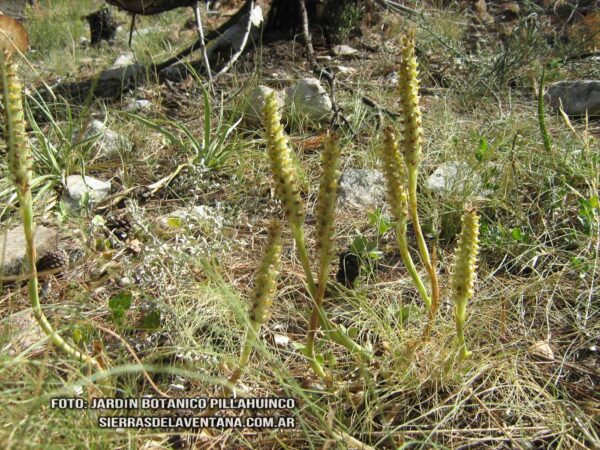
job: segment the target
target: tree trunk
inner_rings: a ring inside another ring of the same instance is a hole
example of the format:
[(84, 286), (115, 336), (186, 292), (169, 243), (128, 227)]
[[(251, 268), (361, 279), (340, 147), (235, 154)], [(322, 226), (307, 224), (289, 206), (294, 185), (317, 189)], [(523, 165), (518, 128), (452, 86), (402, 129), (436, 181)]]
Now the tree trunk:
[[(325, 36), (330, 43), (338, 43), (352, 35), (359, 34), (362, 15), (366, 0), (305, 0), (308, 17), (311, 28), (320, 27), (324, 32)], [(299, 0), (272, 0), (265, 29), (267, 38), (282, 39), (301, 32), (302, 23), (299, 4)]]

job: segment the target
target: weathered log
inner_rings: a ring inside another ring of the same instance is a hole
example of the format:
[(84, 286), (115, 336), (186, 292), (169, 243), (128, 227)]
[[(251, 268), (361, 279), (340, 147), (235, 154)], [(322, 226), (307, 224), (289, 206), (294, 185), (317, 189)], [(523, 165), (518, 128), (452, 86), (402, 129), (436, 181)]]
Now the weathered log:
[(194, 0), (105, 0), (109, 3), (131, 14), (148, 15), (155, 15), (181, 7), (194, 7), (197, 2)]

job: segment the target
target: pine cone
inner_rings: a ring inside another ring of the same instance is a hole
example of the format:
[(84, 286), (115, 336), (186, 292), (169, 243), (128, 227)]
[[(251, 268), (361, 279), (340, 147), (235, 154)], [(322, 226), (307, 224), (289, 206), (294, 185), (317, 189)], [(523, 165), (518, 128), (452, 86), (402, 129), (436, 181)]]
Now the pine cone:
[(46, 254), (38, 260), (36, 264), (36, 268), (38, 272), (42, 272), (51, 271), (55, 273), (63, 271), (67, 267), (69, 259), (65, 251), (61, 250), (56, 250)]
[(129, 219), (125, 218), (110, 217), (106, 220), (105, 225), (108, 230), (121, 241), (125, 241), (130, 233), (132, 229), (132, 224)]

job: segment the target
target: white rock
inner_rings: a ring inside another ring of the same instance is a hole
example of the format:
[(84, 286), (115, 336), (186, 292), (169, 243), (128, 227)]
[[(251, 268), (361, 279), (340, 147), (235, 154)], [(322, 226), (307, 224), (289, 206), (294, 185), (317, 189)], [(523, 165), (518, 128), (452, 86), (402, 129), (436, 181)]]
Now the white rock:
[(346, 169), (343, 173), (340, 179), (338, 201), (339, 206), (348, 206), (360, 209), (367, 209), (380, 206), (385, 197), (385, 181), (382, 173), (378, 170), (360, 169)]
[(125, 106), (124, 111), (129, 112), (135, 112), (139, 111), (148, 110), (151, 108), (151, 102), (147, 100), (143, 99), (137, 99), (133, 100)]
[(119, 55), (112, 65), (111, 68), (116, 69), (114, 68), (119, 68), (134, 64), (135, 62), (135, 57), (133, 53), (129, 52), (130, 53), (126, 53)]
[(244, 118), (248, 123), (257, 124), (262, 123), (262, 118), (263, 116), (262, 111), (264, 107), (266, 98), (271, 92), (275, 92), (275, 98), (278, 105), (279, 109), (283, 108), (284, 101), (280, 92), (263, 85), (259, 85), (252, 90), (247, 97), (244, 109)]
[(306, 78), (300, 80), (298, 83), (290, 87), (285, 90), (285, 103), (288, 114), (299, 114), (305, 116), (311, 120), (318, 122), (328, 119), (332, 111), (332, 103), (330, 98), (318, 80), (314, 78)]
[(110, 129), (100, 120), (93, 120), (84, 133), (84, 139), (94, 138), (93, 146), (99, 156), (104, 157), (109, 157), (113, 156), (121, 151), (131, 151), (134, 145), (124, 136)]
[(549, 344), (549, 341), (541, 340), (534, 343), (528, 348), (528, 352), (531, 354), (542, 358), (551, 361), (555, 359), (553, 351)]
[(337, 45), (332, 48), (332, 51), (335, 56), (342, 57), (346, 57), (356, 55), (358, 52), (358, 50), (354, 48), (347, 45)]
[[(4, 230), (0, 231), (0, 267), (4, 275), (16, 275), (21, 272), (25, 260), (26, 244), (23, 226), (20, 225), (6, 232), (6, 240), (4, 234)], [(38, 259), (42, 257), (46, 254), (58, 248), (58, 231), (54, 229), (45, 227), (40, 225), (35, 228), (35, 233), (34, 240)]]
[(486, 195), (489, 193), (483, 190), (481, 177), (473, 171), (467, 163), (461, 162), (446, 162), (439, 166), (429, 177), (426, 181), (427, 187), (432, 191), (440, 194), (445, 193), (456, 193), (460, 195), (469, 194), (475, 194)]
[(355, 74), (358, 70), (352, 67), (343, 66), (339, 65), (340, 66), (334, 66), (332, 67), (333, 71), (337, 74), (350, 76)]
[(81, 201), (87, 193), (90, 204), (96, 203), (104, 199), (109, 193), (111, 189), (111, 181), (104, 181), (88, 176), (85, 177), (81, 175), (69, 175), (66, 180), (64, 199), (68, 204), (74, 208), (79, 208)]
[(557, 110), (561, 105), (566, 114), (572, 116), (585, 116), (587, 111), (588, 116), (600, 116), (600, 80), (576, 80), (572, 81), (560, 81), (549, 86), (545, 96), (545, 102)]
[(281, 334), (275, 334), (273, 337), (273, 344), (277, 347), (283, 348), (288, 346), (290, 344), (290, 340), (289, 336)]

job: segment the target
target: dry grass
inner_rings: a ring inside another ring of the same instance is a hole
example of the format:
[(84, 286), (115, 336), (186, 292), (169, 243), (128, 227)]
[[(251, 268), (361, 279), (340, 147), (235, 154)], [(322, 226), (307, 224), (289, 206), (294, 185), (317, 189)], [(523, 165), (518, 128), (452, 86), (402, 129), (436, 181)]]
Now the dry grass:
[[(584, 215), (581, 202), (598, 194), (598, 122), (573, 122), (573, 130), (558, 116), (548, 114), (547, 125), (555, 153), (544, 153), (527, 72), (511, 72), (517, 87), (493, 86), (493, 93), (475, 82), (498, 54), (496, 46), (484, 47), (471, 64), (439, 67), (440, 36), (466, 55), (469, 45), (465, 13), (450, 9), (431, 12), (440, 19), (432, 29), (417, 28), (427, 95), (423, 98), (425, 142), (421, 182), (444, 161), (465, 161), (492, 193), (477, 203), (482, 216), (482, 250), (475, 296), (468, 306), (467, 340), (474, 357), (457, 363), (448, 273), (465, 194), (457, 191), (439, 195), (421, 187), (420, 212), (435, 238), (442, 293), (440, 313), (430, 340), (420, 341), (427, 316), (394, 249), (392, 235), (381, 236), (379, 270), (360, 277), (353, 290), (331, 283), (324, 303), (333, 320), (356, 333), (356, 339), (375, 353), (371, 364), (363, 364), (320, 336), (318, 349), (335, 382), (329, 391), (313, 378), (298, 347), (304, 344), (311, 305), (290, 233), (286, 229), (278, 294), (259, 346), (238, 387), (251, 396), (290, 396), (298, 399), (297, 430), (216, 430), (206, 433), (154, 430), (102, 430), (96, 424), (100, 412), (61, 411), (49, 409), (49, 397), (93, 391), (85, 368), (60, 356), (43, 340), (15, 355), (0, 355), (0, 444), (4, 448), (177, 448), (181, 443), (199, 448), (355, 448), (339, 437), (343, 432), (374, 448), (586, 449), (600, 447), (599, 364), (600, 306), (598, 300), (598, 209)], [(268, 162), (259, 130), (243, 123), (236, 131), (225, 164), (214, 170), (190, 169), (148, 199), (133, 192), (121, 202), (105, 203), (77, 214), (56, 208), (40, 219), (59, 226), (74, 263), (59, 279), (53, 279), (42, 303), (53, 324), (67, 337), (79, 331), (88, 350), (101, 341), (120, 395), (134, 397), (156, 394), (143, 372), (163, 391), (176, 397), (215, 396), (234, 368), (244, 336), (250, 292), (270, 217), (282, 214), (272, 194)], [(398, 15), (383, 16), (384, 34), (365, 32), (364, 43), (384, 39), (383, 50), (363, 60), (345, 62), (359, 71), (346, 81), (356, 93), (339, 92), (337, 98), (353, 128), (341, 130), (342, 167), (376, 168), (379, 139), (374, 111), (360, 103), (362, 91), (396, 111), (394, 84), (384, 81), (398, 60), (394, 37), (405, 25)], [(169, 174), (190, 155), (189, 148), (171, 143), (119, 111), (121, 105), (93, 106), (93, 112), (105, 111), (112, 126), (136, 143), (133, 152), (95, 166), (90, 174), (113, 179), (122, 190), (147, 185)], [(243, 70), (222, 80), (223, 98), (212, 98), (213, 112), (223, 105), (225, 121), (240, 112), (242, 92), (272, 76), (277, 54), (300, 59), (301, 45), (281, 42), (239, 63)], [(136, 94), (152, 101), (151, 119), (177, 119), (201, 138), (203, 109), (200, 90), (191, 82), (175, 88), (152, 86)], [(300, 123), (290, 128), (307, 208), (307, 247), (316, 256), (313, 212), (318, 180), (319, 151), (299, 145), (320, 132)], [(365, 211), (343, 209), (337, 214), (335, 242), (339, 251), (345, 251), (358, 232), (370, 239), (377, 237)], [(95, 214), (119, 214), (132, 218), (136, 228), (129, 241), (106, 244), (103, 230), (92, 223)], [(209, 205), (223, 216), (223, 226), (191, 221), (180, 227), (167, 226), (160, 218), (192, 205)], [(0, 297), (0, 327), (29, 304), (21, 285), (6, 286)], [(120, 324), (113, 321), (107, 301), (124, 290), (133, 294), (133, 304)], [(152, 57), (172, 50), (153, 35), (134, 38)], [(159, 330), (141, 330), (140, 323), (150, 307), (162, 312)], [(59, 48), (48, 48), (34, 63), (48, 71)], [(129, 350), (99, 327), (109, 328), (128, 341), (144, 366), (139, 366)], [(553, 359), (531, 352), (532, 343), (548, 342)], [(126, 46), (121, 38), (117, 48), (98, 50), (98, 57), (108, 61)], [(555, 75), (588, 71), (578, 63), (562, 66)], [(157, 21), (161, 24), (179, 23), (182, 16), (174, 14)], [(77, 74), (78, 55), (63, 56)], [(297, 76), (280, 64), (275, 69), (292, 77)], [(1, 332), (0, 349), (12, 339)], [(126, 288), (119, 284), (124, 277), (133, 283)], [(173, 45), (187, 41), (184, 34)], [(400, 318), (410, 308), (408, 321)]]

